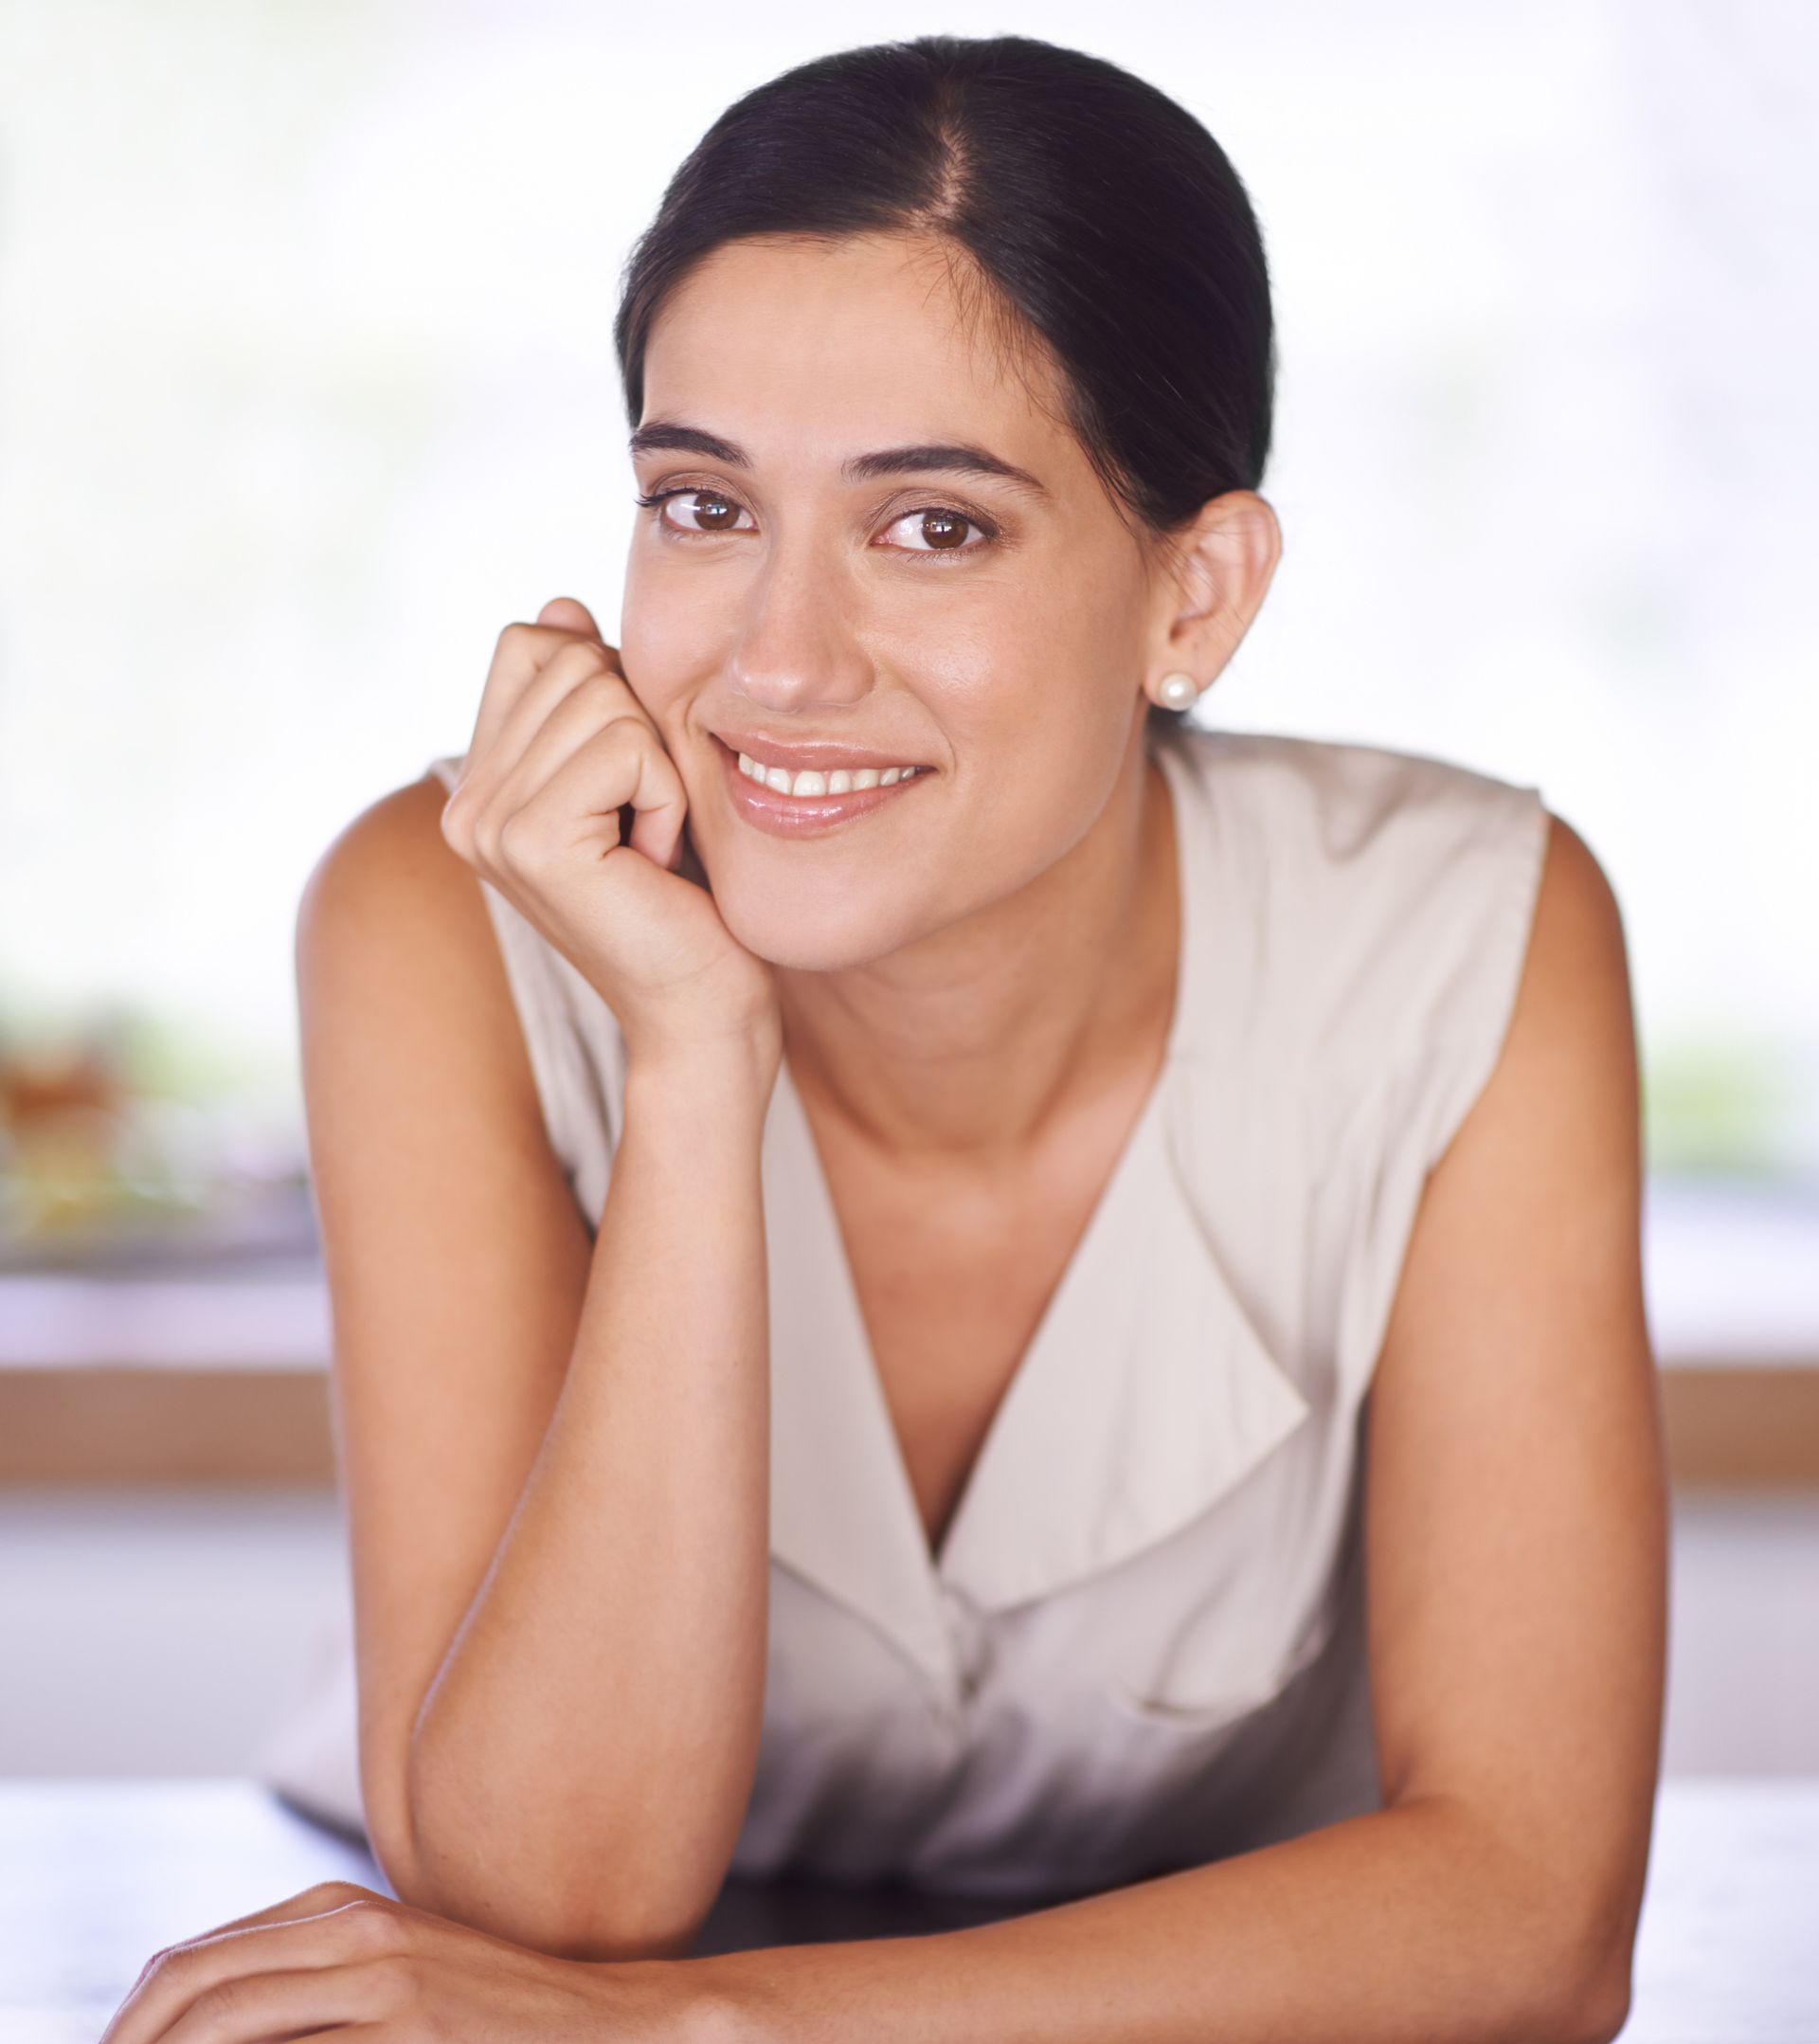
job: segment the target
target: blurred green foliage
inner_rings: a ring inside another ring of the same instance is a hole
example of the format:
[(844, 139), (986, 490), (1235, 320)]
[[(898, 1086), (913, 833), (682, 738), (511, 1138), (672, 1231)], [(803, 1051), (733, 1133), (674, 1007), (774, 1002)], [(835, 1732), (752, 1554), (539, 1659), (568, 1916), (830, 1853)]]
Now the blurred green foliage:
[(1643, 1075), (1646, 1161), (1650, 1172), (1763, 1181), (1789, 1180), (1811, 1174), (1812, 1159), (1802, 1156), (1800, 1078), (1796, 1064), (1784, 1046), (1726, 1037), (1688, 1038), (1646, 1050)]
[[(273, 1046), (230, 1040), (203, 1019), (124, 1000), (75, 1016), (28, 1007), (0, 990), (0, 1264), (117, 1251), (122, 1243), (194, 1244), (241, 1238), (295, 1238), (307, 1221), (307, 1161), (296, 1072)], [(1813, 1174), (1811, 1089), (1814, 1067), (1783, 1044), (1716, 1036), (1684, 1037), (1645, 1049), (1643, 1086), (1645, 1164), (1650, 1175), (1725, 1180), (1761, 1189), (1810, 1183)]]

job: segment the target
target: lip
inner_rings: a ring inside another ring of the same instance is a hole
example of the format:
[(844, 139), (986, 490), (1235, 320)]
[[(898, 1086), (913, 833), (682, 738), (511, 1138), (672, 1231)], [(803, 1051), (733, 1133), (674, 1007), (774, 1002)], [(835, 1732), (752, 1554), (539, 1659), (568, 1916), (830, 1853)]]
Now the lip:
[(885, 769), (892, 766), (927, 764), (903, 751), (890, 752), (856, 747), (839, 740), (809, 740), (787, 743), (734, 730), (715, 730), (709, 733), (734, 752), (743, 751), (764, 766), (783, 768), (793, 772), (803, 769), (825, 770), (838, 767)]
[[(819, 797), (784, 796), (747, 776), (739, 768), (737, 751), (716, 735), (714, 740), (723, 759), (731, 807), (746, 821), (772, 835), (789, 838), (821, 835), (882, 808), (898, 798), (910, 796), (926, 781), (935, 779), (934, 773), (917, 773), (906, 782)], [(854, 764), (856, 755), (847, 752), (841, 763)]]

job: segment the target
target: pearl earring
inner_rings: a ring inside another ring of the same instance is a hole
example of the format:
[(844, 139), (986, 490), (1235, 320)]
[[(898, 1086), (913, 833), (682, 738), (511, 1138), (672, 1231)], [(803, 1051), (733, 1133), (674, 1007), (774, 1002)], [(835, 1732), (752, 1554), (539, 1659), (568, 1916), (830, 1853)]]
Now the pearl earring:
[(1178, 711), (1185, 711), (1197, 700), (1199, 691), (1198, 684), (1191, 675), (1178, 671), (1164, 676), (1157, 687), (1156, 698), (1163, 707)]

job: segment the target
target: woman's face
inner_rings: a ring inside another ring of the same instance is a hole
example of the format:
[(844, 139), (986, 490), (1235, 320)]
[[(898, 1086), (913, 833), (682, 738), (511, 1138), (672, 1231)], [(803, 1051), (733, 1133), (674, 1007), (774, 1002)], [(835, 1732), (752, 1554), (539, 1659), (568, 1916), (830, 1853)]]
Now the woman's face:
[[(671, 298), (653, 326), (634, 461), (640, 494), (678, 493), (639, 512), (627, 563), (619, 648), (629, 684), (660, 731), (688, 789), (691, 835), (728, 928), (746, 948), (780, 966), (822, 971), (876, 960), (950, 928), (1013, 895), (1063, 858), (1100, 817), (1132, 753), (1155, 591), (1144, 556), (1071, 434), (1006, 365), (986, 317), (968, 325), (937, 249), (897, 237), (865, 237), (829, 244), (744, 242), (717, 249)], [(817, 740), (929, 769), (834, 827), (791, 835), (762, 827), (740, 805), (740, 742), (755, 756)], [(980, 449), (1035, 481), (964, 467), (954, 447)], [(939, 459), (850, 465), (888, 449), (947, 448)]]

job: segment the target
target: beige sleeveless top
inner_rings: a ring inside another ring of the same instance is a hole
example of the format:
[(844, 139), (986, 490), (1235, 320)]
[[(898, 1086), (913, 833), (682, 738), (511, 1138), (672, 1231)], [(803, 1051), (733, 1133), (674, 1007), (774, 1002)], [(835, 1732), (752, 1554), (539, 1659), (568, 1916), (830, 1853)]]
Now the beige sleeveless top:
[[(769, 1645), (760, 1758), (731, 1871), (859, 1882), (887, 1877), (984, 1895), (1075, 1894), (1248, 1850), (1380, 1805), (1362, 1626), (1360, 1418), (1425, 1178), (1490, 1075), (1510, 1017), (1538, 892), (1548, 818), (1538, 790), (1425, 756), (1351, 743), (1179, 727), (1153, 739), (1174, 797), (1183, 918), (1176, 1012), (1163, 1067), (993, 1422), (933, 1565), (867, 1339), (831, 1198), (785, 1062), (763, 1131), (772, 1413)], [(485, 888), (551, 1141), (590, 1229), (604, 1202), (623, 1110), (623, 1047), (609, 1009), (582, 974), (490, 886)], [(359, 1827), (351, 1644), (340, 1640), (318, 1694), (268, 1743), (264, 1778), (308, 1808)], [(452, 786), (460, 757), (432, 763)]]

